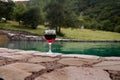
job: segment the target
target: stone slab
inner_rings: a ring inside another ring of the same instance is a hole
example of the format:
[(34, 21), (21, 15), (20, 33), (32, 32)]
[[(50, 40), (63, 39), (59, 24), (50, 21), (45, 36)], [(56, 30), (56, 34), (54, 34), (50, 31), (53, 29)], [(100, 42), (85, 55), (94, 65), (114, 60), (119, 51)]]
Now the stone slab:
[(98, 66), (93, 68), (96, 68), (106, 70), (119, 71), (120, 71), (120, 65), (113, 65), (109, 66)]
[(120, 61), (120, 57), (104, 57), (105, 60), (111, 60), (115, 61), (116, 60)]
[(6, 66), (16, 67), (15, 68), (23, 70), (29, 72), (33, 72), (42, 71), (40, 70), (45, 69), (45, 67), (39, 64), (26, 63), (14, 63)]
[(78, 54), (80, 55), (76, 54), (66, 54), (68, 55), (64, 54), (63, 53), (62, 57), (76, 57), (80, 58), (93, 59), (99, 59), (101, 57), (97, 56), (90, 55), (86, 55)]
[(0, 53), (2, 53), (8, 51), (10, 49), (4, 48), (0, 48)]
[[(4, 52), (8, 53), (12, 53), (20, 51), (20, 50), (17, 50), (13, 49), (15, 50), (4, 48), (0, 48), (0, 53), (6, 53)], [(23, 50), (21, 50), (21, 51), (22, 51)]]
[(95, 68), (103, 69), (107, 70), (111, 70), (120, 71), (120, 61), (105, 61), (101, 62), (92, 66)]
[(38, 52), (31, 55), (38, 56), (51, 57), (55, 57), (62, 56), (62, 54), (60, 53), (55, 53), (51, 54), (43, 52)]
[(34, 62), (32, 63), (36, 62), (34, 63), (38, 62), (36, 63), (43, 62), (48, 62), (58, 60), (60, 58), (56, 58), (46, 57), (35, 57), (31, 58), (27, 61), (30, 62)]
[(4, 60), (0, 60), (0, 66), (6, 63), (5, 62)]
[(74, 58), (64, 58), (58, 61), (58, 62), (65, 65), (72, 65), (77, 66), (81, 66), (85, 64), (92, 64), (96, 62), (98, 62), (98, 60), (94, 59), (86, 59)]
[(1, 58), (2, 57), (6, 57), (7, 56), (14, 55), (11, 53), (0, 53)]
[(67, 67), (65, 68), (56, 70), (49, 73), (46, 73), (42, 75), (35, 79), (36, 80), (111, 80), (108, 73), (102, 70), (98, 69), (89, 68), (77, 67)]
[(31, 55), (38, 52), (39, 51), (18, 51), (20, 52), (16, 52), (16, 54), (30, 54)]
[(120, 61), (103, 61), (99, 63), (94, 65), (95, 66), (107, 66), (116, 65), (120, 65)]
[(31, 73), (28, 73), (22, 70), (18, 69), (14, 67), (7, 66), (4, 66), (0, 67), (0, 78), (3, 78), (5, 80), (24, 80), (26, 77), (31, 75)]
[(32, 57), (31, 55), (8, 55), (10, 56), (6, 56), (4, 57), (10, 58), (16, 60), (22, 60)]

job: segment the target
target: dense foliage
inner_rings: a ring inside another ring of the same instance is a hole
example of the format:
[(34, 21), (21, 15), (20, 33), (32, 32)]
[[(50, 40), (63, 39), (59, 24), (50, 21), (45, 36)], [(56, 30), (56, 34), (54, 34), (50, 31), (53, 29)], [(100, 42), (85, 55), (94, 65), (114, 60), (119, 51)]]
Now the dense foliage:
[(55, 28), (56, 28), (56, 30), (59, 34), (61, 31), (61, 27), (64, 27), (62, 26), (67, 27), (76, 27), (80, 25), (78, 24), (79, 22), (77, 17), (73, 11), (72, 11), (68, 5), (66, 5), (68, 1), (66, 0), (52, 0), (45, 8), (45, 10), (47, 13), (46, 17), (48, 22), (49, 22), (50, 27)]
[(2, 18), (11, 19), (12, 11), (13, 13), (14, 8), (13, 8), (15, 4), (11, 1), (7, 3), (8, 2), (4, 2), (0, 1), (0, 20)]
[[(119, 27), (118, 27), (120, 24), (120, 0), (76, 0), (75, 4), (77, 4), (75, 11), (78, 15), (81, 13), (82, 13), (81, 16), (83, 17), (81, 17), (84, 24), (86, 28), (100, 29), (110, 31), (116, 31), (116, 28), (119, 29)], [(118, 33), (119, 31), (119, 30), (117, 31)]]
[(38, 8), (32, 8), (30, 9), (24, 13), (22, 14), (21, 19), (24, 25), (26, 25), (31, 28), (34, 29), (36, 29), (40, 22), (40, 17), (41, 19), (40, 14), (40, 12)]
[[(0, 0), (0, 17), (5, 17), (8, 19), (10, 19), (11, 18), (11, 14), (12, 12), (12, 20), (14, 19), (18, 21), (23, 20), (21, 16), (28, 11), (33, 8), (39, 8), (39, 15), (36, 16), (40, 17), (39, 16), (41, 17), (39, 21), (41, 24), (46, 23), (51, 26), (56, 28), (65, 27), (79, 27), (81, 26), (85, 28), (94, 29), (110, 31), (120, 32), (120, 0), (31, 0), (27, 2), (23, 2), (19, 3), (22, 5), (18, 5), (18, 1), (14, 6), (13, 2), (9, 2), (9, 4), (4, 2), (1, 2)], [(14, 12), (13, 10), (14, 8)], [(78, 19), (79, 17), (79, 21)], [(31, 19), (32, 21), (32, 18)]]
[(12, 16), (14, 17), (11, 17), (17, 21), (20, 21), (21, 19), (21, 15), (22, 17), (23, 13), (27, 11), (27, 6), (25, 4), (17, 3), (16, 3), (14, 7), (14, 10)]

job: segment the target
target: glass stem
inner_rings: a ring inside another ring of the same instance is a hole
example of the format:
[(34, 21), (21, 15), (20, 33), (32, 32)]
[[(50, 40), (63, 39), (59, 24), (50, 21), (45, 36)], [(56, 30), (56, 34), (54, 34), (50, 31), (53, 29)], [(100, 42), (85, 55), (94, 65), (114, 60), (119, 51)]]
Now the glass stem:
[(52, 43), (48, 43), (49, 45), (49, 53), (52, 53), (51, 47)]

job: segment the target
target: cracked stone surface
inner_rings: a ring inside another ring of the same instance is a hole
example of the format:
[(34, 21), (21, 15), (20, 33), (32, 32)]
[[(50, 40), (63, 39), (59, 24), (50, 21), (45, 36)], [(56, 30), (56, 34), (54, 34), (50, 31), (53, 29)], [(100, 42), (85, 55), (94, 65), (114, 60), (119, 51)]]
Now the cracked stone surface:
[(98, 62), (100, 60), (92, 59), (86, 59), (74, 58), (64, 58), (58, 61), (58, 62), (62, 64), (69, 65), (81, 66), (84, 65), (88, 64), (88, 65)]
[(89, 68), (77, 67), (67, 67), (65, 68), (56, 70), (50, 73), (48, 73), (44, 74), (34, 80), (111, 80), (108, 73), (102, 70), (98, 69)]
[(120, 57), (104, 57), (80, 55), (71, 55), (53, 54), (46, 54), (41, 52), (35, 51), (34, 51), (14, 50), (5, 48), (0, 48), (0, 78), (2, 78), (5, 80), (120, 80)]
[(104, 61), (99, 63), (94, 65), (95, 68), (103, 69), (107, 70), (111, 70), (120, 71), (120, 61)]
[(32, 62), (37, 62), (35, 63), (44, 62), (48, 62), (58, 60), (58, 58), (45, 57), (34, 57), (30, 59), (27, 61)]
[(0, 78), (3, 78), (5, 80), (24, 80), (24, 78), (31, 75), (31, 73), (26, 72), (23, 70), (18, 69), (14, 67), (8, 66), (4, 66), (0, 67)]
[(19, 51), (21, 52), (16, 52), (16, 54), (31, 54), (31, 55), (35, 53), (37, 53), (37, 51)]
[[(20, 52), (20, 50), (15, 50), (4, 48), (0, 48), (0, 53), (5, 53), (3, 52), (9, 53)], [(21, 49), (21, 51), (22, 51), (22, 50)]]
[(35, 64), (27, 63), (14, 63), (6, 66), (16, 67), (15, 68), (23, 70), (27, 72), (35, 72), (39, 71), (43, 69), (45, 69), (45, 67), (39, 64)]
[(5, 61), (4, 60), (0, 60), (0, 66), (5, 64)]
[(31, 55), (27, 55), (26, 54), (22, 55), (15, 55), (3, 56), (9, 58), (16, 60), (21, 60), (26, 59), (31, 57)]

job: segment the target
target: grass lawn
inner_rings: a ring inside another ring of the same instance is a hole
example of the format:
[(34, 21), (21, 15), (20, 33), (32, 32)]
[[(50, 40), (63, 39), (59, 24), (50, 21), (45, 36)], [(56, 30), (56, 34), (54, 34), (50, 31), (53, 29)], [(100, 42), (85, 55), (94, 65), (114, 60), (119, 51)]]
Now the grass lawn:
[(95, 31), (88, 29), (72, 29), (68, 28), (70, 29), (62, 29), (63, 34), (65, 34), (65, 37), (68, 38), (76, 39), (85, 40), (120, 40), (120, 33), (113, 32), (103, 31), (93, 30)]
[[(94, 30), (93, 32), (93, 30), (85, 29), (76, 29), (66, 28), (62, 28), (61, 30), (64, 35), (63, 39), (64, 38), (74, 39), (87, 40), (120, 40), (120, 33), (113, 32), (103, 31)], [(18, 30), (20, 30), (30, 32), (35, 34), (42, 35), (44, 34), (45, 27), (43, 26), (38, 26), (38, 28), (36, 29), (31, 29), (20, 27), (18, 23), (17, 22), (9, 21), (6, 23), (0, 23), (0, 28), (3, 29)]]
[(41, 35), (44, 33), (45, 27), (40, 25), (40, 27), (39, 25), (37, 29), (35, 29), (25, 28), (24, 26), (24, 28), (20, 26), (19, 26), (18, 22), (8, 21), (6, 22), (8, 23), (0, 23), (0, 28), (2, 29), (15, 30), (20, 30), (25, 31), (36, 34)]

